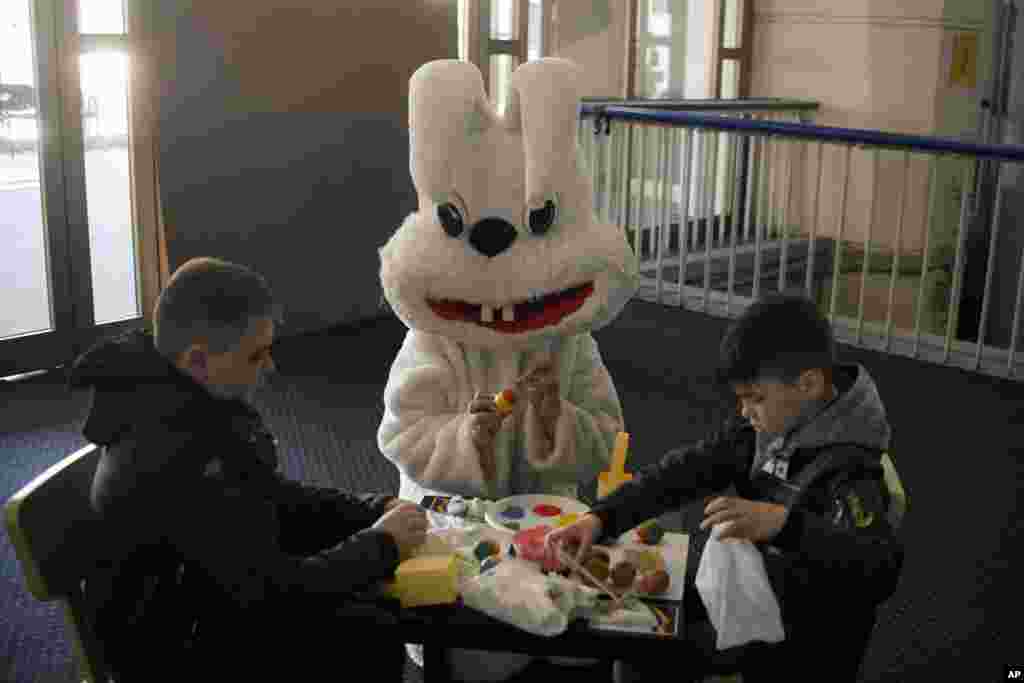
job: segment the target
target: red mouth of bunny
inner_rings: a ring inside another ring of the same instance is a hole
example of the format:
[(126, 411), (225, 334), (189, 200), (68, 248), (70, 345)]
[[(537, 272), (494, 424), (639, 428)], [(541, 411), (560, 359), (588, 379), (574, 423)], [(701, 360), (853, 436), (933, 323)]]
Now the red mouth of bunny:
[[(555, 325), (582, 307), (594, 290), (593, 281), (534, 299), (520, 302), (500, 308), (496, 308), (454, 300), (426, 301), (435, 314), (446, 320), (466, 322), (473, 323), (503, 333), (521, 333)], [(510, 309), (512, 320), (507, 319)]]

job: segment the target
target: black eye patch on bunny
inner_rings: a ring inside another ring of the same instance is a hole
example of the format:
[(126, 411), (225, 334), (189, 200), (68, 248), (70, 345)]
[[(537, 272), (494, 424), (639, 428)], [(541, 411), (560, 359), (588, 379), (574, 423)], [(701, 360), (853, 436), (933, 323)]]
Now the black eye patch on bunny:
[(464, 223), (462, 215), (458, 208), (450, 202), (446, 202), (437, 206), (437, 212), (438, 218), (444, 230), (450, 237), (457, 238), (461, 235), (464, 229)]
[(536, 235), (545, 235), (557, 219), (557, 210), (555, 202), (551, 200), (547, 200), (543, 208), (529, 210), (526, 222), (531, 232)]

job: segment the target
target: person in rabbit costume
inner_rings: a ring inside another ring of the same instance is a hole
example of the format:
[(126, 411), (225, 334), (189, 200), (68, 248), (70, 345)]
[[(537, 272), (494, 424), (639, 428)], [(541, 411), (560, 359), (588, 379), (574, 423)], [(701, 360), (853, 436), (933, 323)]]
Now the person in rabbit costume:
[[(613, 320), (636, 292), (639, 282), (633, 253), (620, 227), (595, 219), (590, 178), (579, 157), (576, 142), (580, 96), (578, 67), (565, 59), (547, 58), (522, 64), (513, 72), (507, 111), (500, 117), (487, 99), (478, 67), (467, 61), (439, 60), (424, 64), (411, 76), (409, 89), (410, 167), (420, 209), (409, 215), (380, 251), (382, 288), (387, 302), (409, 329), (389, 373), (378, 437), (379, 450), (400, 470), (400, 498), (420, 502), (425, 495), (456, 495), (494, 499), (525, 493), (545, 493), (576, 497), (579, 484), (593, 479), (608, 466), (616, 435), (624, 426), (620, 402), (591, 332)], [(465, 680), (499, 680), (526, 666), (527, 656), (452, 652), (454, 675)], [(494, 394), (508, 387), (522, 390), (515, 412), (501, 417), (494, 410)]]

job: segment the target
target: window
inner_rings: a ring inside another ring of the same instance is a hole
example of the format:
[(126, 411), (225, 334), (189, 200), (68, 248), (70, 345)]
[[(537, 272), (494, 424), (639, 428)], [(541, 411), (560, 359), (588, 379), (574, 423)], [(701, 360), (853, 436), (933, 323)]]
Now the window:
[(487, 91), (498, 112), (503, 112), (507, 101), (511, 73), (524, 61), (538, 59), (546, 55), (547, 49), (545, 27), (550, 0), (459, 0), (459, 14), (460, 58), (473, 62), (481, 69)]
[(0, 256), (0, 295), (10, 313), (0, 327), (0, 376), (53, 367), (117, 328), (135, 325), (150, 311), (159, 289), (156, 198), (152, 125), (154, 111), (140, 76), (143, 59), (129, 38), (143, 3), (132, 0), (6, 0), (0, 4), (0, 227), (8, 236), (6, 252)]

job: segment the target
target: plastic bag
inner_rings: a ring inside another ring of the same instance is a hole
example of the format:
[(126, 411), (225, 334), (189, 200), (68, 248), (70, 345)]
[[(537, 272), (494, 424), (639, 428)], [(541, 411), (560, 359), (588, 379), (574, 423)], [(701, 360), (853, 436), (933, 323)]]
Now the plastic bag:
[(695, 583), (717, 634), (717, 649), (722, 650), (755, 641), (775, 643), (785, 639), (779, 605), (768, 578), (760, 551), (749, 541), (736, 539), (716, 540), (723, 523), (715, 526), (704, 548)]
[(511, 624), (536, 635), (555, 636), (565, 631), (571, 619), (593, 609), (597, 600), (598, 591), (555, 575), (545, 575), (532, 563), (513, 558), (503, 560), (493, 569), (470, 579), (463, 586), (462, 597), (465, 604), (503, 622)]

